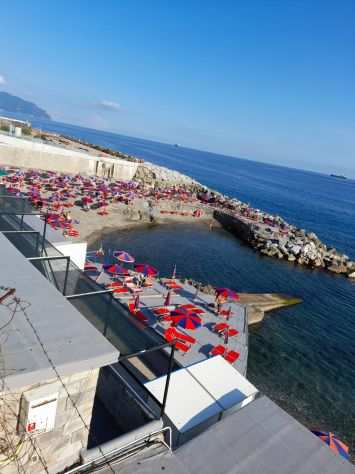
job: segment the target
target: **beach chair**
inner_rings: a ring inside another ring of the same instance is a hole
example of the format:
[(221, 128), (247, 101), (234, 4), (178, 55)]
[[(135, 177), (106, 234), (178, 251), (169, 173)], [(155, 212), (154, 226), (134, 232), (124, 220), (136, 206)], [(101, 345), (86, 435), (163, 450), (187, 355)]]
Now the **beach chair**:
[(171, 340), (176, 339), (180, 340), (184, 342), (187, 342), (191, 344), (195, 344), (196, 343), (196, 339), (191, 336), (184, 333), (180, 332), (173, 327), (169, 327), (165, 332), (165, 334), (166, 338), (170, 338)]
[(193, 337), (187, 334), (181, 333), (183, 332), (176, 331), (176, 338), (180, 340), (191, 344), (195, 344), (196, 343), (196, 339)]
[(221, 322), (220, 323), (216, 323), (213, 327), (213, 331), (219, 334), (222, 334), (225, 330), (229, 328), (229, 325), (227, 323)]
[(113, 291), (114, 294), (120, 294), (129, 293), (129, 289), (125, 287), (115, 287)]
[(236, 351), (232, 350), (230, 350), (224, 354), (224, 359), (230, 363), (232, 364), (233, 363), (240, 357), (240, 353)]
[(226, 348), (222, 345), (216, 345), (218, 346), (214, 346), (210, 351), (210, 355), (213, 356), (220, 355), (224, 355)]
[(224, 317), (229, 318), (234, 314), (232, 311), (224, 309), (222, 309), (219, 314)]
[(159, 307), (161, 308), (153, 308), (153, 313), (157, 316), (161, 316), (170, 314), (170, 310), (168, 308), (164, 307)]
[(184, 353), (188, 352), (190, 350), (191, 346), (185, 343), (178, 340), (175, 335), (173, 331), (169, 330), (170, 329), (175, 329), (173, 328), (169, 328), (165, 333), (164, 336), (166, 341), (170, 343), (174, 343), (175, 344), (175, 348), (183, 352)]
[(184, 353), (188, 352), (190, 349), (192, 347), (184, 343), (177, 340), (175, 342), (175, 348), (183, 352)]
[(196, 306), (192, 304), (183, 304), (185, 305), (180, 305), (180, 308), (184, 308), (190, 310), (191, 310), (191, 312), (198, 314), (203, 314), (206, 312), (203, 309)]

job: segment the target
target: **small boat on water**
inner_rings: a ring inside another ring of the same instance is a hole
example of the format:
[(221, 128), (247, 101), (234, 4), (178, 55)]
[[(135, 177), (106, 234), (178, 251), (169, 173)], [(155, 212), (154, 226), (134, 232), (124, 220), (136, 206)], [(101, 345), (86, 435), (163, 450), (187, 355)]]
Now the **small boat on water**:
[(330, 174), (330, 176), (335, 178), (340, 179), (346, 180), (347, 178), (346, 176), (342, 175), (334, 174)]

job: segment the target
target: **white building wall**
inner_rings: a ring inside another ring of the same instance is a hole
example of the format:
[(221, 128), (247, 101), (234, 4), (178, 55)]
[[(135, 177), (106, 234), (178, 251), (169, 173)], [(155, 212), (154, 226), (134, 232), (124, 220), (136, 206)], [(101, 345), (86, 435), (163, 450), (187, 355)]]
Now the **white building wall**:
[[(101, 176), (102, 163), (105, 163), (105, 168), (113, 166), (113, 177), (119, 180), (129, 181), (134, 177), (139, 163), (132, 162), (117, 158), (110, 158), (94, 156), (89, 154), (51, 145), (5, 135), (0, 135), (0, 164), (17, 167), (32, 168), (73, 174), (77, 173), (89, 175), (95, 175), (97, 167)], [(101, 166), (97, 166), (98, 161)]]

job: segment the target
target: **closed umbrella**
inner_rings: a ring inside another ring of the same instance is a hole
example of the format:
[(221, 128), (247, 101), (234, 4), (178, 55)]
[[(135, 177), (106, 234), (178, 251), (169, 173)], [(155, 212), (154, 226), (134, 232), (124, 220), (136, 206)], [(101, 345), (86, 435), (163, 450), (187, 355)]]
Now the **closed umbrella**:
[(171, 292), (170, 289), (166, 295), (165, 302), (164, 301), (164, 306), (170, 306), (171, 304)]
[(138, 292), (137, 294), (134, 301), (134, 309), (137, 310), (139, 309), (140, 301), (140, 297)]

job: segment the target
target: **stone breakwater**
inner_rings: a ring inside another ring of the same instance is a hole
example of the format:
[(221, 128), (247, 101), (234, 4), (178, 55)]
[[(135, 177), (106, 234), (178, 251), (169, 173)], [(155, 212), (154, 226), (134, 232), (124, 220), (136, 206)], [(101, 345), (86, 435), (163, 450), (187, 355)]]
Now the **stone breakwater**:
[(323, 243), (316, 234), (287, 223), (284, 219), (253, 208), (237, 199), (226, 196), (211, 190), (189, 177), (173, 170), (146, 162), (138, 167), (135, 179), (145, 186), (157, 189), (172, 186), (181, 186), (196, 194), (202, 209), (209, 212), (213, 209), (213, 217), (223, 226), (263, 255), (285, 260), (292, 263), (314, 268), (321, 268), (337, 274), (342, 274), (355, 279), (355, 263), (345, 254)]
[(175, 186), (181, 186), (192, 192), (199, 192), (206, 189), (203, 185), (190, 177), (177, 171), (173, 170), (147, 162), (144, 162), (138, 166), (134, 179), (136, 181), (145, 187), (160, 188)]

